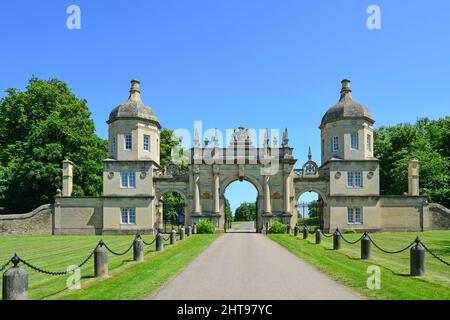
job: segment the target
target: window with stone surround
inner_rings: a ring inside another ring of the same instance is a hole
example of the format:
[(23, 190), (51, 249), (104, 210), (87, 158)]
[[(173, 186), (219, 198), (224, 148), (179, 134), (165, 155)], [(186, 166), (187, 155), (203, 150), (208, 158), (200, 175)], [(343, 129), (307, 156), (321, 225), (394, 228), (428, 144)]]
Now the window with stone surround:
[(347, 186), (351, 188), (361, 188), (362, 186), (362, 172), (347, 172)]
[(136, 222), (136, 208), (121, 208), (121, 224), (135, 224)]
[(143, 143), (143, 147), (144, 151), (150, 151), (150, 136), (148, 135), (144, 135), (143, 140), (144, 140)]
[(358, 140), (358, 135), (357, 133), (355, 134), (351, 134), (351, 149), (357, 150), (358, 148), (359, 141)]
[(362, 208), (360, 207), (349, 207), (347, 208), (348, 220), (348, 224), (362, 224), (363, 219), (362, 218)]
[(135, 188), (136, 182), (135, 173), (133, 172), (122, 172), (121, 175), (121, 187), (124, 188)]
[(337, 136), (333, 136), (332, 141), (332, 148), (333, 152), (335, 152), (339, 151), (339, 137)]
[(132, 150), (132, 136), (131, 134), (127, 134), (125, 135), (124, 144), (124, 149), (127, 150)]

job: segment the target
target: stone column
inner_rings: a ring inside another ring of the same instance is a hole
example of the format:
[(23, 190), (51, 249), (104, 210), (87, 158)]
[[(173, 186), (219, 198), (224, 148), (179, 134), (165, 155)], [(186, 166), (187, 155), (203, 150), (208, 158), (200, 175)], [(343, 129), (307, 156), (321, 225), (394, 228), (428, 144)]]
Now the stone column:
[(408, 161), (408, 195), (411, 196), (418, 196), (419, 194), (419, 162), (415, 157)]
[(270, 183), (270, 176), (266, 175), (268, 176), (264, 176), (264, 201), (265, 205), (264, 210), (265, 208), (265, 213), (270, 213), (272, 212), (271, 207), (271, 195), (269, 181)]
[(195, 172), (194, 175), (194, 213), (199, 213), (201, 212), (200, 205), (200, 188), (199, 183), (200, 177), (198, 172)]
[(75, 165), (71, 161), (67, 159), (63, 161), (63, 165), (62, 184), (62, 196), (70, 197), (72, 195), (73, 187), (73, 165)]
[(285, 212), (291, 212), (290, 199), (290, 176), (287, 176), (285, 180), (285, 190), (284, 194), (285, 206)]
[(220, 211), (220, 177), (218, 173), (215, 173), (214, 176), (214, 211), (215, 213), (219, 213)]

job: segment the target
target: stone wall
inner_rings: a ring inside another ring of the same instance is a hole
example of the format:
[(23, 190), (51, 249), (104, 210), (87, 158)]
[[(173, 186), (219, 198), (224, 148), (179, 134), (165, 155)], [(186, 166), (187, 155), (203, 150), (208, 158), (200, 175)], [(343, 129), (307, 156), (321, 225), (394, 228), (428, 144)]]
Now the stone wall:
[(75, 235), (88, 235), (101, 234), (103, 227), (103, 199), (96, 197), (55, 197), (54, 222), (54, 234)]
[(443, 206), (436, 203), (430, 203), (428, 206), (428, 214), (426, 219), (424, 219), (424, 230), (446, 230), (450, 229), (450, 209), (448, 209)]
[(53, 207), (50, 203), (39, 207), (29, 213), (23, 214), (0, 215), (0, 235), (51, 235), (53, 231)]

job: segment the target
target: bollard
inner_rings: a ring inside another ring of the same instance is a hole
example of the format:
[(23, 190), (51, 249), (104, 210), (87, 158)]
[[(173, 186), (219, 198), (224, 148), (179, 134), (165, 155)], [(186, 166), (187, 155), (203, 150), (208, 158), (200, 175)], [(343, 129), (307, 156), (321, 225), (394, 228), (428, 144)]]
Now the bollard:
[(419, 238), (416, 239), (416, 244), (410, 248), (410, 272), (411, 276), (423, 276), (425, 273), (425, 250), (421, 244)]
[(341, 237), (338, 229), (337, 228), (333, 235), (333, 250), (339, 250), (341, 247)]
[(320, 244), (322, 241), (322, 233), (320, 228), (318, 228), (317, 230), (316, 228), (315, 235), (315, 244)]
[(180, 240), (184, 240), (185, 238), (185, 228), (180, 228)]
[(144, 245), (142, 240), (140, 236), (137, 236), (133, 244), (133, 260), (139, 262), (145, 261), (144, 260), (143, 251)]
[(197, 225), (195, 222), (192, 227), (192, 234), (197, 234)]
[(176, 235), (177, 235), (175, 230), (172, 230), (170, 236), (170, 245), (174, 245), (176, 242)]
[(291, 232), (291, 228), (290, 224), (287, 224), (287, 234), (290, 234)]
[(98, 278), (105, 278), (109, 277), (108, 270), (108, 254), (107, 250), (103, 246), (103, 241), (101, 241), (99, 246), (95, 249), (94, 258), (94, 269), (95, 277)]
[(3, 273), (2, 298), (4, 300), (28, 300), (28, 274), (26, 270), (18, 267), (19, 260), (17, 256), (15, 255), (12, 260), (14, 266)]
[(165, 250), (164, 249), (164, 240), (163, 235), (162, 233), (158, 233), (156, 237), (155, 246), (156, 246), (156, 250), (157, 252)]
[(299, 234), (299, 230), (298, 225), (295, 225), (294, 230), (294, 235), (296, 238)]
[(366, 260), (370, 259), (371, 253), (371, 242), (366, 232), (364, 235), (364, 236), (361, 241), (361, 259), (365, 259)]
[(305, 225), (302, 232), (303, 232), (303, 239), (307, 239), (308, 237), (309, 231), (306, 225)]
[(192, 236), (192, 228), (193, 227), (189, 226), (187, 228), (186, 236), (188, 237)]

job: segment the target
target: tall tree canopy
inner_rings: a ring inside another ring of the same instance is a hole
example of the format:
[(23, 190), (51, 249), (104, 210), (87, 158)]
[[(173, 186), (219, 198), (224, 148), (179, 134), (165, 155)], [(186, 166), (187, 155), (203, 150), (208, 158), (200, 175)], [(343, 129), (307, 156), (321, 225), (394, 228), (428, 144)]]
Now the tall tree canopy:
[(27, 212), (44, 203), (53, 203), (53, 198), (57, 189), (61, 187), (61, 175), (62, 161), (67, 158), (75, 162), (74, 173), (74, 195), (100, 195), (102, 191), (102, 162), (107, 156), (107, 142), (99, 138), (95, 133), (94, 123), (90, 116), (86, 100), (79, 99), (71, 91), (65, 83), (57, 79), (52, 79), (45, 81), (33, 77), (24, 92), (17, 89), (7, 89), (5, 97), (0, 100), (0, 188), (2, 212), (13, 213), (20, 213)]
[(449, 163), (450, 151), (450, 117), (438, 120), (420, 119), (414, 124), (401, 124), (389, 127), (381, 127), (375, 131), (375, 155), (380, 161), (380, 188), (382, 194), (403, 194), (407, 189), (407, 176), (408, 162), (414, 155), (420, 162), (420, 188), (422, 192), (427, 194), (430, 202), (436, 202), (450, 208), (450, 167)]
[(243, 202), (235, 211), (234, 221), (251, 221), (256, 220), (256, 213), (257, 215), (256, 208), (256, 203), (253, 203)]

